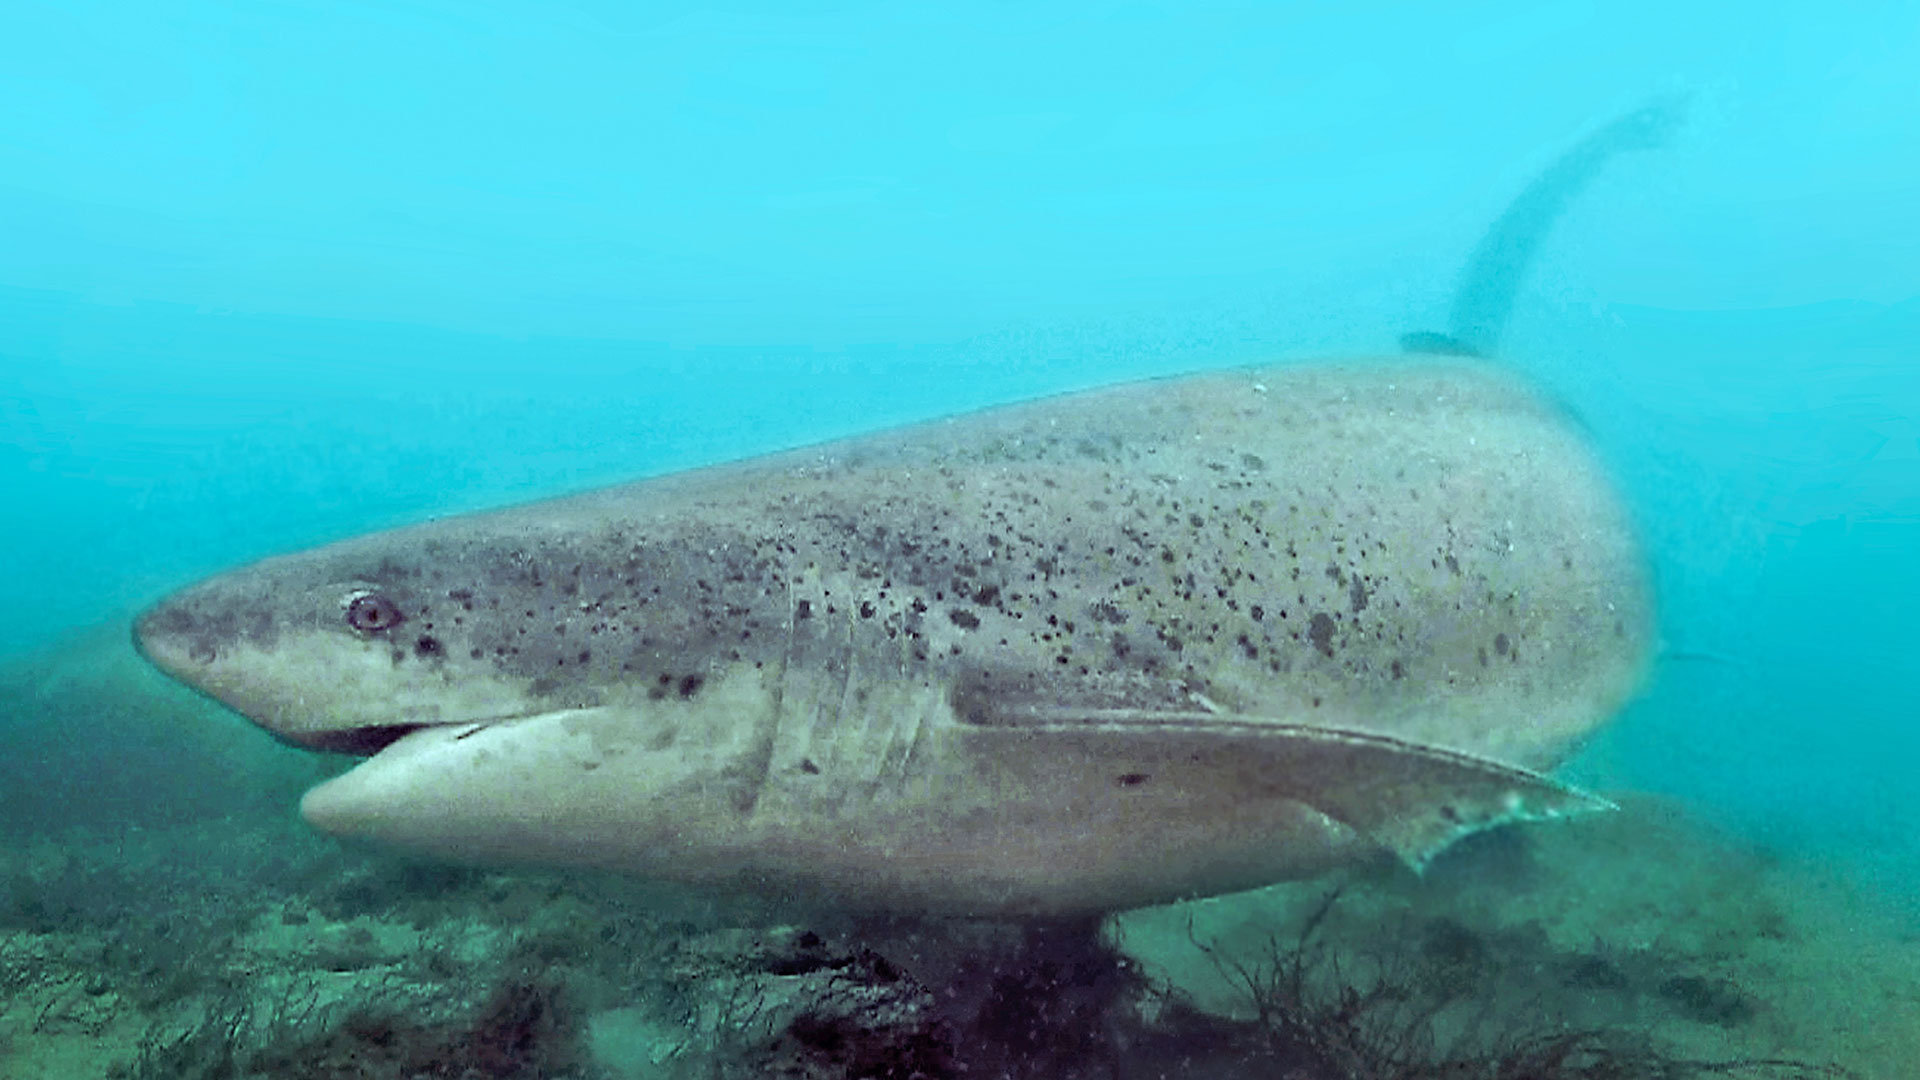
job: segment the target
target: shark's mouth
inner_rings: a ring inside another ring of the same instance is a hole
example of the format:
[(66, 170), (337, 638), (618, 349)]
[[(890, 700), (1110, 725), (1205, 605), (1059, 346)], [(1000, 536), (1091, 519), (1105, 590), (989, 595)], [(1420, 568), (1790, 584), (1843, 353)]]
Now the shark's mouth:
[(301, 747), (322, 752), (372, 758), (406, 738), (422, 731), (460, 729), (454, 740), (463, 739), (489, 726), (524, 718), (517, 715), (481, 720), (462, 720), (443, 723), (402, 723), (318, 732), (304, 732), (295, 737), (282, 737)]
[(432, 725), (416, 724), (393, 724), (321, 732), (301, 733), (295, 741), (302, 747), (322, 752), (365, 757), (373, 756), (410, 734)]
[(309, 750), (368, 758), (376, 756), (410, 736), (429, 731), (451, 733), (451, 741), (460, 741), (489, 728), (542, 717), (564, 715), (578, 710), (560, 710), (556, 712), (514, 713), (491, 717), (458, 719), (449, 721), (379, 724), (325, 731), (301, 732), (292, 735), (275, 733), (282, 740)]

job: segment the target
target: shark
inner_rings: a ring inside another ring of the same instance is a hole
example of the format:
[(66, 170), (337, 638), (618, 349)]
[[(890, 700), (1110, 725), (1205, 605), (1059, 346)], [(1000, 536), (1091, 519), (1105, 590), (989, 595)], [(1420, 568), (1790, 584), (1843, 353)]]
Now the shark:
[[(290, 744), (359, 759), (303, 796), (301, 814), (317, 829), (417, 856), (485, 865), (585, 868), (872, 913), (1007, 918), (1075, 917), (1249, 889), (1391, 854), (1417, 870), (1462, 836), (1610, 806), (1548, 774), (1636, 693), (1654, 640), (1652, 584), (1630, 514), (1578, 423), (1519, 379), (1450, 346), (1491, 339), (1482, 317), (1505, 299), (1458, 301), (1463, 317), (1432, 353), (1224, 370), (1061, 395), (500, 510), (452, 516), (263, 559), (170, 594), (135, 619), (135, 644), (155, 664)], [(1559, 175), (1583, 185), (1597, 156), (1589, 145)]]

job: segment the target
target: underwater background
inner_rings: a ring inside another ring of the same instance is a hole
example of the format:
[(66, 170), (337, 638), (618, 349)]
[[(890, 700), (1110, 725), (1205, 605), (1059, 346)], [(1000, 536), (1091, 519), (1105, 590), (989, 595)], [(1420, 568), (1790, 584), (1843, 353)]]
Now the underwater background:
[[(1559, 215), (1520, 281), (1496, 357), (1566, 402), (1613, 470), (1648, 544), (1659, 588), (1662, 653), (1650, 686), (1566, 773), (1630, 807), (1606, 844), (1656, 858), (1695, 843), (1777, 883), (1781, 895), (1836, 906), (1887, 993), (1920, 1012), (1920, 662), (1920, 12), (1907, 4), (983, 4), (15, 3), (0, 12), (0, 543), (0, 850), (0, 1076), (196, 1075), (149, 1024), (192, 1030), (206, 987), (61, 1024), (92, 991), (83, 974), (139, 968), (72, 944), (174, 888), (216, 907), (252, 890), (290, 896), (354, 874), (416, 904), (435, 888), (306, 836), (294, 815), (299, 793), (333, 764), (285, 746), (145, 668), (127, 641), (131, 614), (175, 586), (260, 556), (447, 513), (506, 504), (1063, 390), (1219, 366), (1394, 352), (1403, 333), (1446, 330), (1461, 268), (1501, 211), (1569, 146), (1652, 101), (1679, 117), (1660, 148), (1619, 155)], [(1890, 1076), (1920, 1029), (1841, 1023), (1861, 1002), (1841, 963), (1798, 1007), (1831, 1010), (1801, 1045), (1781, 998), (1762, 1050)], [(527, 915), (521, 879), (459, 877), (444, 892)], [(676, 1065), (609, 1052), (568, 1069), (665, 1076)], [(376, 893), (312, 915), (344, 926), (403, 904)], [(1575, 891), (1631, 881), (1612, 866), (1566, 877)], [(1694, 1022), (1738, 1030), (1738, 1009)]]

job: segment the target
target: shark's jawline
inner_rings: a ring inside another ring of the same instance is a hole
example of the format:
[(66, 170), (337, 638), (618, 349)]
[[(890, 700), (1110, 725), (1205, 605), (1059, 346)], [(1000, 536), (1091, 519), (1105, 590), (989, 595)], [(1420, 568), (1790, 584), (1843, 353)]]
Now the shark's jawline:
[(412, 724), (394, 724), (303, 734), (296, 743), (302, 747), (323, 752), (370, 758), (410, 734), (432, 725)]
[(462, 739), (485, 728), (539, 714), (526, 714), (475, 720), (462, 720), (444, 723), (408, 723), (366, 726), (301, 736), (297, 742), (300, 747), (331, 753), (369, 758), (376, 756), (407, 737), (426, 730), (466, 729), (454, 738)]

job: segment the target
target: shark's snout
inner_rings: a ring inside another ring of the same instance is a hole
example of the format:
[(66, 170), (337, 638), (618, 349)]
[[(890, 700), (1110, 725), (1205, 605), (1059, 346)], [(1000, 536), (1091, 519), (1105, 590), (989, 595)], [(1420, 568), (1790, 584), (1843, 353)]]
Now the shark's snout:
[(170, 594), (134, 618), (132, 629), (133, 645), (148, 661), (173, 678), (259, 721), (261, 696), (249, 690), (257, 680), (250, 677), (248, 669), (258, 667), (257, 659), (250, 664), (243, 654), (273, 640), (271, 617), (250, 602), (251, 594), (216, 581), (199, 583)]
[(302, 581), (299, 563), (283, 562), (265, 570), (248, 568), (182, 588), (136, 616), (131, 629), (135, 649), (166, 674), (230, 708), (283, 741), (311, 749), (372, 756), (404, 736), (425, 727), (483, 722), (539, 710), (521, 686), (489, 678), (485, 669), (452, 674), (454, 663), (481, 656), (470, 647), (454, 650), (447, 644), (460, 621), (434, 632), (426, 619), (420, 632), (394, 635), (390, 629), (404, 621), (398, 603), (364, 586), (337, 581), (330, 565), (321, 564)]
[(132, 630), (133, 645), (146, 659), (174, 677), (192, 684), (196, 672), (204, 669), (216, 657), (213, 648), (204, 641), (204, 628), (188, 606), (174, 597), (154, 605), (135, 618)]

